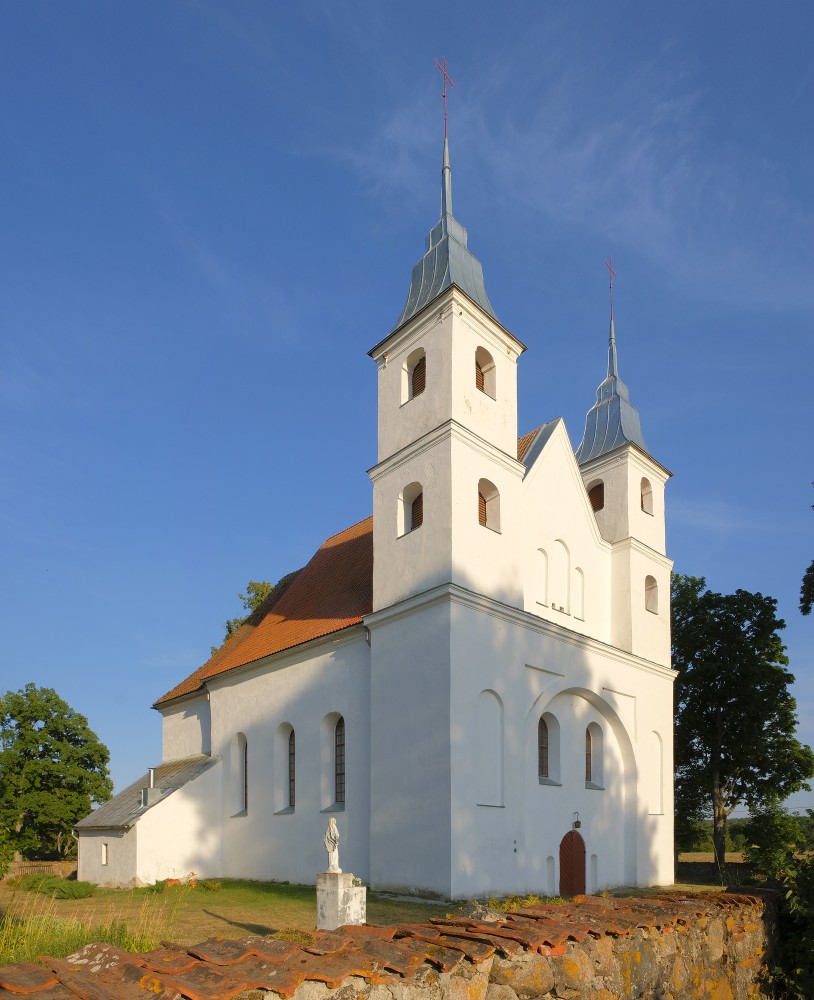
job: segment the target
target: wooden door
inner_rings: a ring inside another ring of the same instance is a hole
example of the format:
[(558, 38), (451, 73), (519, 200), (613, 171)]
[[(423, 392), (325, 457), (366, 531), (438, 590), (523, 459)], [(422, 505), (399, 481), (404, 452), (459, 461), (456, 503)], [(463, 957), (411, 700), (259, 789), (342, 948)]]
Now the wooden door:
[(559, 892), (561, 896), (570, 896), (586, 893), (586, 868), (585, 864), (586, 852), (584, 840), (578, 832), (571, 830), (565, 835), (560, 844), (559, 852), (560, 870), (560, 881)]

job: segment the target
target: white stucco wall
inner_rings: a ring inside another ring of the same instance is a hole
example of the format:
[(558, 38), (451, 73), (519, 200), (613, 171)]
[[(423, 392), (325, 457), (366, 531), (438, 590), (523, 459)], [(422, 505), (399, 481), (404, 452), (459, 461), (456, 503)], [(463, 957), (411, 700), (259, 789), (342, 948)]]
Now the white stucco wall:
[(185, 878), (194, 872), (199, 878), (208, 878), (220, 875), (222, 871), (220, 817), (220, 797), (222, 761), (217, 761), (196, 778), (146, 810), (133, 828), (137, 831), (136, 868), (139, 881), (147, 885), (166, 878)]
[(210, 711), (208, 695), (204, 692), (162, 709), (162, 744), (164, 761), (171, 761), (203, 753), (208, 755), (211, 751), (210, 732), (211, 728)]
[[(89, 831), (79, 834), (78, 849), (78, 865), (77, 878), (84, 881), (89, 881), (101, 886), (118, 887), (136, 884), (137, 872), (137, 831), (135, 826), (127, 830), (111, 830)], [(103, 845), (107, 845), (107, 864), (103, 864)]]
[[(327, 859), (321, 839), (332, 811), (340, 831), (340, 865), (367, 880), (369, 872), (370, 789), (370, 716), (369, 693), (370, 652), (361, 627), (320, 644), (313, 644), (275, 662), (213, 679), (210, 683), (213, 747), (223, 758), (219, 801), (222, 836), (221, 875), (259, 879), (282, 879), (313, 884), (317, 872), (325, 870)], [(325, 788), (332, 789), (333, 775), (332, 750), (327, 746), (323, 720), (330, 715), (343, 715), (346, 727), (346, 800), (343, 808), (329, 809)], [(275, 738), (281, 723), (293, 727), (296, 735), (296, 794), (294, 811), (288, 810), (278, 791), (275, 796), (275, 773), (287, 775), (287, 750)], [(235, 811), (235, 784), (239, 771), (234, 760), (236, 733), (244, 733), (248, 744), (248, 809)], [(275, 761), (275, 754), (285, 753), (285, 762)]]

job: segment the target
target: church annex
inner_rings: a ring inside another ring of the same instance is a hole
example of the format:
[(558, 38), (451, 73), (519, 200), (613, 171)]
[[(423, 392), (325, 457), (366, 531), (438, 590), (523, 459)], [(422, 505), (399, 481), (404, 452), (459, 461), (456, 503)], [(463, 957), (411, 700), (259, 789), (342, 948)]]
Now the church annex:
[(335, 815), (342, 839), (341, 864), (375, 889), (419, 890), (451, 898), (530, 892), (553, 894), (673, 881), (672, 696), (669, 602), (671, 561), (665, 556), (664, 467), (649, 454), (626, 386), (619, 377), (613, 316), (610, 328), (607, 377), (599, 387), (575, 455), (561, 418), (517, 439), (517, 363), (526, 347), (499, 323), (486, 293), (481, 265), (468, 249), (467, 232), (453, 215), (448, 144), (444, 142), (440, 219), (427, 236), (427, 251), (414, 268), (407, 301), (396, 327), (370, 351), (378, 378), (378, 459), (371, 470), (374, 515), (328, 538), (303, 569), (280, 582), (261, 607), (207, 662), (154, 704), (163, 717), (163, 762), (78, 824), (80, 878), (104, 884), (146, 883), (190, 873), (312, 883), (324, 864), (322, 834), (329, 816)]

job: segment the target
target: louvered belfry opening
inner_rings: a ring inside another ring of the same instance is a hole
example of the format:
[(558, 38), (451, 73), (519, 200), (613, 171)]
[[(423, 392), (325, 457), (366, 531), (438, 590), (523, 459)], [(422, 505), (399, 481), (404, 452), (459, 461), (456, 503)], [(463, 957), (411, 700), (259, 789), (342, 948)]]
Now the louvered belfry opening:
[(475, 366), (475, 380), (476, 388), (482, 392), (485, 392), (484, 372), (482, 367), (476, 359)]
[(549, 736), (548, 727), (543, 718), (540, 718), (538, 725), (538, 778), (549, 778)]
[(487, 509), (486, 500), (482, 493), (478, 491), (478, 514), (479, 524), (482, 526), (487, 526)]
[(423, 524), (423, 492), (417, 495), (413, 501), (411, 507), (411, 523), (410, 530), (414, 530)]
[(424, 392), (426, 385), (426, 357), (421, 357), (414, 367), (412, 374), (412, 398)]
[(604, 508), (604, 482), (599, 482), (592, 487), (587, 494), (593, 511), (598, 512)]

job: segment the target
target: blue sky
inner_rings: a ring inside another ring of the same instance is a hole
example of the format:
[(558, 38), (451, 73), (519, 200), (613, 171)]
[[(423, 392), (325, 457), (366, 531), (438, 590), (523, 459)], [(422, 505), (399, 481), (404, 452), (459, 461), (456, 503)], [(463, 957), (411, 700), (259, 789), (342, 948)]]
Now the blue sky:
[[(50, 2), (3, 5), (0, 16), (2, 226), (0, 232), (0, 602), (5, 644), (0, 661), (0, 689), (35, 683), (55, 687), (111, 747), (113, 777), (119, 788), (160, 759), (160, 721), (150, 704), (205, 659), (249, 578), (275, 579), (302, 565), (326, 536), (370, 514), (375, 443), (375, 367), (365, 353), (391, 329), (406, 299), (410, 272), (438, 215), (442, 121), (436, 56), (447, 56), (456, 88), (449, 99), (455, 214), (467, 226), (497, 316), (529, 349), (520, 362), (520, 434), (560, 414), (577, 444), (606, 360), (608, 253), (616, 262), (615, 304), (620, 363), (652, 454), (675, 474), (668, 487), (668, 550), (680, 572), (704, 575), (713, 590), (755, 589), (779, 598), (804, 740), (814, 745), (814, 623), (796, 610), (801, 576), (814, 554), (811, 378), (814, 371), (813, 191), (814, 9), (801, 0), (770, 7), (753, 2), (480, 2), (180, 2)], [(812, 793), (794, 796), (792, 805), (814, 805)]]

